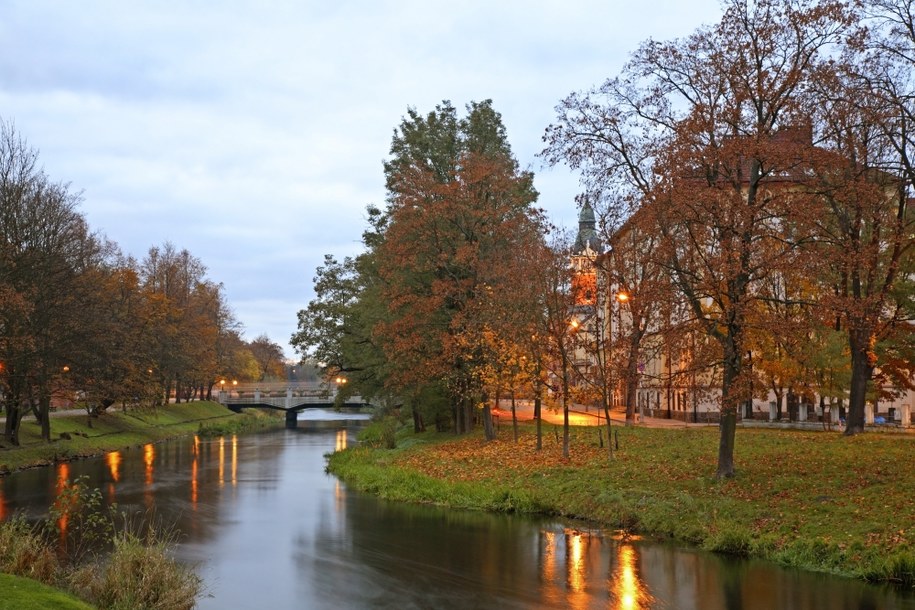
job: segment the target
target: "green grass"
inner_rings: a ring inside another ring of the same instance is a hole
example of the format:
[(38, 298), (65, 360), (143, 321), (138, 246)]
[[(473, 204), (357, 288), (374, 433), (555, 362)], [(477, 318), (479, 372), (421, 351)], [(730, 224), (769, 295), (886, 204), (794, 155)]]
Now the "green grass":
[[(229, 422), (247, 420), (249, 416), (236, 414), (218, 403), (206, 401), (174, 404), (152, 410), (130, 410), (126, 413), (112, 409), (91, 420), (84, 414), (55, 417), (51, 419), (52, 443), (47, 443), (40, 438), (40, 425), (32, 419), (23, 420), (20, 432), (20, 447), (12, 447), (0, 436), (0, 474), (24, 468), (96, 455), (106, 452), (197, 432), (202, 424), (233, 425)], [(69, 435), (69, 439), (61, 438), (62, 434)]]
[(94, 607), (79, 600), (73, 596), (30, 579), (0, 573), (0, 610), (90, 610)]
[(784, 565), (881, 581), (915, 585), (915, 471), (909, 465), (915, 437), (872, 433), (847, 439), (837, 433), (744, 429), (737, 431), (736, 477), (718, 482), (714, 477), (718, 438), (717, 428), (669, 429), (619, 428), (620, 448), (612, 462), (592, 427), (572, 430), (572, 457), (564, 461), (552, 434), (544, 434), (544, 450), (535, 451), (533, 428), (526, 425), (516, 446), (507, 427), (496, 441), (486, 443), (479, 433), (465, 437), (427, 434), (400, 437), (397, 450), (362, 446), (329, 456), (329, 469), (352, 486), (391, 499), (487, 510), (544, 514), (585, 519), (613, 528), (685, 542), (713, 551), (764, 558)]

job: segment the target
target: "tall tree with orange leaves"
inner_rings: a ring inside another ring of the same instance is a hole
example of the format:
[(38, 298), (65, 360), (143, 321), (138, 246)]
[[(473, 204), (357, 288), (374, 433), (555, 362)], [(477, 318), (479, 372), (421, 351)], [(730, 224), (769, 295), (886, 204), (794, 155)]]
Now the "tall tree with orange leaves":
[(727, 0), (720, 23), (699, 29), (685, 39), (668, 42), (647, 41), (635, 52), (621, 75), (584, 94), (573, 94), (559, 104), (557, 122), (546, 130), (544, 156), (551, 163), (563, 162), (581, 170), (591, 201), (604, 203), (607, 218), (622, 222), (638, 209), (632, 220), (645, 232), (659, 234), (658, 262), (665, 268), (700, 327), (720, 348), (721, 396), (717, 478), (733, 476), (737, 409), (751, 393), (747, 370), (747, 317), (757, 295), (756, 284), (790, 258), (795, 245), (779, 236), (779, 221), (791, 205), (800, 205), (799, 196), (786, 188), (771, 188), (790, 175), (798, 161), (790, 127), (806, 121), (808, 99), (803, 94), (815, 72), (834, 45), (840, 43), (853, 20), (842, 2), (799, 0)]
[(385, 163), (388, 197), (383, 233), (375, 248), (381, 300), (386, 304), (388, 316), (375, 327), (390, 366), (390, 383), (405, 389), (426, 386), (432, 379), (446, 382), (455, 430), (460, 433), (472, 429), (477, 405), (483, 405), (483, 421), (489, 439), (493, 437), (487, 397), (484, 392), (486, 365), (493, 339), (513, 327), (511, 312), (521, 311), (524, 291), (516, 289), (525, 279), (524, 257), (516, 256), (519, 250), (543, 239), (544, 228), (539, 211), (532, 207), (537, 197), (530, 172), (520, 170), (512, 154), (500, 116), (489, 101), (469, 103), (466, 116), (460, 118), (451, 103), (445, 101), (425, 117), (412, 109), (394, 133), (390, 160)]

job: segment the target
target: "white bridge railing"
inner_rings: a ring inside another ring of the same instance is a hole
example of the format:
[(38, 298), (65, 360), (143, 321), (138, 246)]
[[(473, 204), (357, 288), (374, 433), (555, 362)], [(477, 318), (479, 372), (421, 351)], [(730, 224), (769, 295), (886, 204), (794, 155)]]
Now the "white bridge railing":
[[(291, 386), (285, 386), (285, 396), (268, 395), (276, 392), (262, 392), (258, 386), (253, 392), (225, 391), (218, 392), (217, 399), (220, 404), (229, 405), (266, 405), (281, 409), (292, 409), (301, 407), (305, 405), (325, 405), (334, 403), (336, 396), (336, 390), (329, 392), (325, 389), (308, 388), (312, 390), (295, 392)], [(352, 405), (365, 403), (360, 396), (351, 396), (343, 404)]]

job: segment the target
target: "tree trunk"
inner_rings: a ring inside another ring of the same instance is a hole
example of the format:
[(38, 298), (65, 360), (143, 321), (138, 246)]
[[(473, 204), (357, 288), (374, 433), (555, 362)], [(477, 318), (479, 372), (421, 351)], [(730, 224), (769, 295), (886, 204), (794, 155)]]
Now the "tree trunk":
[(638, 382), (638, 350), (639, 342), (636, 338), (636, 333), (633, 331), (627, 360), (625, 384), (626, 392), (625, 396), (626, 404), (626, 426), (634, 425), (635, 421), (635, 411)]
[(492, 410), (488, 398), (485, 393), (482, 396), (483, 412), (484, 436), (487, 441), (491, 441), (496, 438), (492, 416)]
[(15, 404), (11, 401), (7, 402), (5, 426), (5, 439), (14, 446), (19, 446), (19, 426), (22, 416), (22, 411), (18, 404)]
[(455, 434), (459, 435), (463, 433), (462, 425), (463, 421), (463, 414), (461, 408), (461, 400), (457, 398), (452, 398), (452, 415), (454, 422), (454, 428)]
[(735, 472), (734, 465), (734, 452), (737, 416), (736, 407), (732, 405), (727, 407), (723, 406), (721, 414), (718, 462), (718, 466), (715, 477), (719, 479), (733, 477)]
[(542, 422), (541, 418), (542, 404), (542, 389), (538, 388), (534, 401), (534, 417), (536, 421), (536, 451), (542, 451)]
[(569, 426), (569, 383), (568, 360), (564, 351), (562, 356), (562, 399), (564, 423), (563, 424), (563, 433), (562, 452), (563, 458), (568, 459), (570, 455)]
[(717, 479), (729, 478), (734, 476), (735, 472), (734, 463), (734, 454), (738, 405), (740, 401), (740, 397), (734, 395), (736, 390), (735, 385), (739, 377), (741, 365), (740, 358), (740, 350), (734, 349), (736, 341), (730, 336), (725, 348), (725, 354), (722, 387), (722, 397), (721, 414), (719, 426), (719, 440), (718, 463), (716, 474)]
[(518, 424), (517, 420), (516, 411), (515, 390), (511, 390), (511, 408), (512, 416), (513, 438), (514, 442), (517, 443), (519, 434), (518, 433)]
[(864, 346), (857, 345), (852, 333), (851, 344), (851, 375), (849, 397), (849, 402), (846, 415), (846, 426), (845, 435), (852, 436), (863, 432), (865, 423), (864, 410), (866, 398), (867, 386), (873, 374), (873, 367), (870, 362), (868, 351), (867, 342), (864, 342)]
[(414, 428), (414, 433), (420, 433), (425, 431), (424, 422), (420, 413), (417, 408), (416, 400), (410, 400), (410, 408), (412, 416)]
[(46, 442), (51, 442), (50, 419), (50, 396), (48, 392), (42, 391), (39, 398), (38, 405), (40, 414), (41, 430), (41, 437)]

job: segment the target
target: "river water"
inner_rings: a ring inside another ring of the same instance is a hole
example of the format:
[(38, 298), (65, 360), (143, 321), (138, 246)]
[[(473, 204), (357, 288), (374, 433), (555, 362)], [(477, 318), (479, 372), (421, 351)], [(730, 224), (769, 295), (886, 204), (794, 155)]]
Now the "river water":
[(614, 539), (614, 535), (579, 524), (388, 503), (350, 490), (324, 471), (324, 454), (354, 443), (354, 422), (314, 420), (339, 418), (334, 413), (312, 414), (297, 429), (209, 440), (185, 439), (112, 453), (101, 458), (21, 472), (0, 479), (0, 520), (18, 512), (41, 517), (66, 482), (84, 475), (120, 508), (173, 524), (180, 533), (177, 558), (196, 566), (207, 587), (198, 607), (205, 609), (366, 608), (583, 608), (700, 610), (915, 609), (915, 594), (834, 577), (782, 569), (762, 562), (746, 561), (644, 541)]

